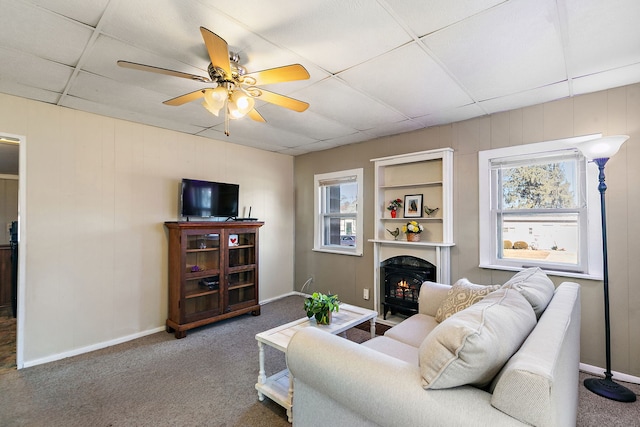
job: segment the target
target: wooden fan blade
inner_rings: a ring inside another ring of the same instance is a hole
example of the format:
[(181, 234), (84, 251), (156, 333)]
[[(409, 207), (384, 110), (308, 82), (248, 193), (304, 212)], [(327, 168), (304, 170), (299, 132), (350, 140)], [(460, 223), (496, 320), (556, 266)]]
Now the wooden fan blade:
[(299, 112), (303, 112), (309, 107), (308, 103), (301, 101), (279, 94), (265, 90), (261, 88), (259, 89), (261, 94), (256, 98), (270, 103), (290, 109)]
[(221, 68), (230, 79), (231, 74), (229, 57), (228, 46), (226, 41), (214, 33), (203, 27), (199, 27), (212, 64), (216, 67)]
[(204, 97), (205, 93), (205, 89), (201, 89), (196, 91), (185, 94), (168, 100), (163, 102), (163, 104), (174, 106), (179, 106), (197, 99)]
[(181, 72), (147, 65), (121, 60), (118, 60), (117, 63), (120, 67), (143, 71), (152, 72), (167, 75), (184, 78), (191, 80), (194, 80), (202, 82), (211, 82), (211, 79), (205, 77)]
[(264, 118), (257, 110), (253, 109), (246, 114), (255, 121), (262, 122), (266, 122), (266, 120)]
[(310, 76), (306, 68), (299, 64), (293, 64), (285, 66), (249, 73), (244, 76), (246, 78), (252, 78), (256, 80), (255, 85), (263, 85), (283, 82), (308, 79)]

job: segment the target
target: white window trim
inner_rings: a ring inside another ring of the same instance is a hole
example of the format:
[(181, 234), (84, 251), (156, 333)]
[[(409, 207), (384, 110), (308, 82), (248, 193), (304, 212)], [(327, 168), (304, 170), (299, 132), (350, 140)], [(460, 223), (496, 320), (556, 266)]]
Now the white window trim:
[[(478, 152), (479, 169), (479, 250), (480, 268), (513, 271), (521, 271), (524, 266), (495, 264), (493, 260), (493, 254), (497, 253), (497, 240), (491, 231), (495, 229), (492, 223), (491, 208), (491, 159), (553, 151), (566, 148), (573, 144), (603, 136), (599, 134), (590, 135), (508, 147)], [(599, 194), (597, 189), (598, 179), (598, 167), (589, 161), (587, 168), (586, 196), (588, 209), (587, 254), (587, 272), (581, 273), (549, 270), (543, 268), (547, 274), (566, 277), (595, 280), (603, 280), (602, 238), (601, 231)]]
[[(314, 175), (314, 244), (313, 251), (355, 256), (363, 256), (363, 189), (363, 168), (355, 169), (341, 171)], [(321, 213), (321, 200), (320, 183), (324, 181), (335, 180), (355, 176), (358, 188), (357, 192), (356, 233), (356, 247), (338, 246), (334, 245), (328, 246), (322, 244)]]

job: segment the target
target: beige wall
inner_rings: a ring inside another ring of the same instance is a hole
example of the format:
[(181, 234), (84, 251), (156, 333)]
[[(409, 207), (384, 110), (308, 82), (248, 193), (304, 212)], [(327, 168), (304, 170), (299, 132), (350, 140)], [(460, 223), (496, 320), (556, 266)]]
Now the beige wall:
[[(454, 237), (456, 244), (452, 253), (452, 279), (466, 277), (477, 283), (503, 283), (513, 273), (480, 269), (478, 253), (478, 151), (595, 133), (607, 135), (626, 134), (631, 137), (607, 166), (607, 201), (612, 338), (612, 370), (640, 377), (640, 264), (636, 259), (640, 251), (640, 223), (637, 219), (640, 206), (640, 84), (624, 87), (566, 99), (461, 122), (295, 157), (296, 225), (295, 287), (298, 291), (308, 277), (314, 277), (314, 290), (337, 292), (343, 301), (373, 308), (373, 302), (362, 300), (362, 288), (373, 286), (373, 245), (366, 241), (363, 258), (312, 252), (313, 224), (313, 174), (360, 167), (365, 169), (365, 205), (364, 228), (365, 240), (373, 238), (373, 166), (369, 160), (373, 158), (443, 147), (454, 147)], [(604, 344), (603, 295), (601, 281), (579, 280), (582, 287), (582, 322), (581, 363), (605, 367)], [(556, 285), (563, 281), (563, 277), (552, 277)]]
[(26, 175), (21, 169), (21, 179), (26, 178), (26, 215), (21, 214), (25, 232), (21, 237), (21, 251), (26, 251), (24, 346), (24, 361), (27, 366), (149, 332), (163, 327), (167, 313), (167, 237), (162, 222), (177, 219), (179, 182), (182, 177), (240, 183), (240, 208), (253, 206), (252, 215), (266, 221), (260, 232), (260, 299), (265, 300), (291, 292), (293, 264), (293, 184), (293, 161), (292, 157), (86, 113), (0, 94), (0, 131), (26, 137)]
[(9, 244), (10, 238), (10, 234), (7, 227), (9, 226), (11, 222), (17, 220), (18, 210), (18, 180), (12, 177), (10, 178), (5, 175), (5, 178), (0, 177), (0, 225), (1, 229), (0, 236), (0, 245), (4, 245)]

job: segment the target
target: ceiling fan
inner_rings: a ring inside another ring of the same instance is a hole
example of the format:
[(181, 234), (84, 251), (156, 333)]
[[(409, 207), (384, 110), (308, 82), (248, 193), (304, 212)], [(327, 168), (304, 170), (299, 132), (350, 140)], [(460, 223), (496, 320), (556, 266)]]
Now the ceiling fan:
[(247, 115), (255, 121), (266, 122), (264, 118), (254, 107), (256, 98), (261, 100), (299, 112), (305, 111), (309, 107), (308, 103), (286, 96), (265, 90), (256, 86), (306, 79), (310, 77), (308, 72), (301, 64), (295, 64), (249, 73), (243, 66), (239, 65), (239, 54), (229, 51), (227, 42), (223, 38), (203, 27), (199, 27), (211, 61), (208, 67), (209, 77), (205, 77), (122, 60), (116, 61), (119, 66), (132, 69), (157, 73), (199, 81), (205, 83), (212, 83), (212, 87), (203, 88), (168, 100), (162, 103), (172, 106), (179, 106), (198, 99), (204, 98), (202, 104), (207, 110), (216, 116), (224, 107), (225, 121), (225, 134), (229, 137), (229, 119), (237, 119)]

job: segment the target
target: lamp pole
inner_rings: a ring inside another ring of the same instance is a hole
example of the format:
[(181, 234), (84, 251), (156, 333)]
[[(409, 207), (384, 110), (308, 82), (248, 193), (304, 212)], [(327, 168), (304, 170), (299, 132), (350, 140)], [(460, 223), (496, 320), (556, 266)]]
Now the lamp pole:
[(599, 167), (599, 182), (598, 189), (600, 193), (602, 233), (603, 255), (603, 279), (604, 301), (605, 331), (606, 359), (606, 365), (605, 378), (589, 378), (584, 380), (585, 387), (594, 393), (606, 398), (622, 402), (634, 402), (637, 396), (630, 390), (612, 380), (611, 365), (610, 322), (609, 300), (608, 269), (607, 239), (606, 224), (605, 194), (607, 187), (605, 183), (605, 165), (610, 158), (596, 158), (592, 160)]

